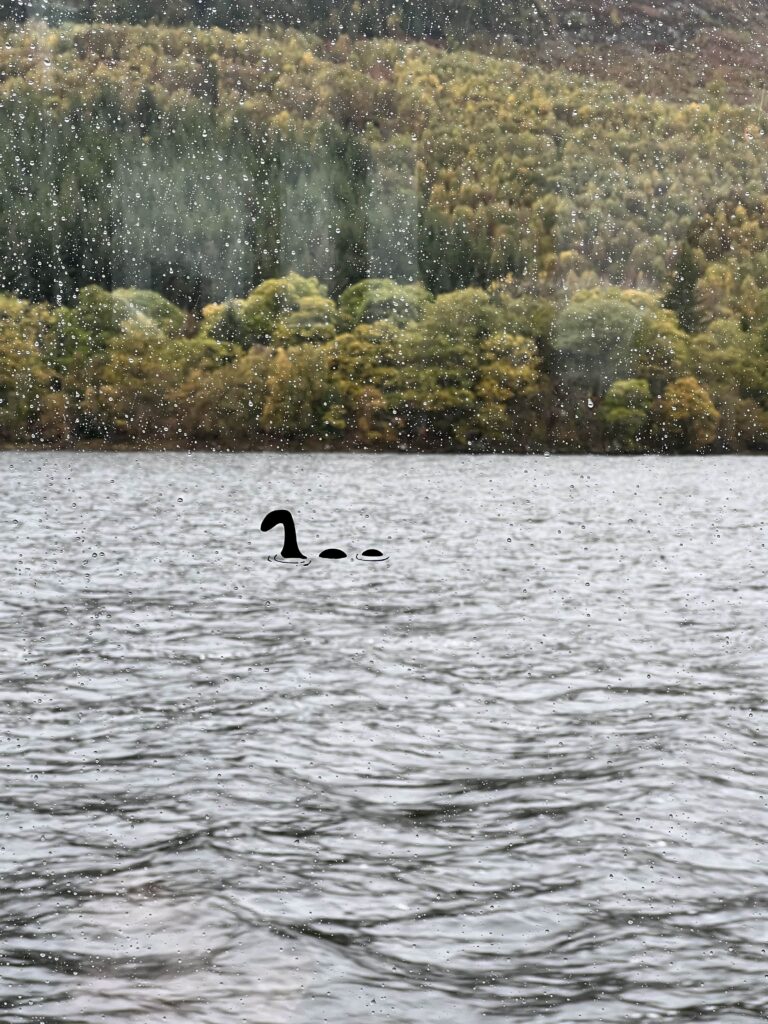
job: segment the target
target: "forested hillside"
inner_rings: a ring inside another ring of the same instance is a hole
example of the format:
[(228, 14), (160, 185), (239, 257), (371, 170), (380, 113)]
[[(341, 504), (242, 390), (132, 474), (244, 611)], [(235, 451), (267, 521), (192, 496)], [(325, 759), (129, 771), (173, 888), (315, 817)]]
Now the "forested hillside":
[(632, 0), (391, 0), (228, 0), (216, 3), (205, 0), (0, 0), (0, 19), (14, 25), (36, 17), (55, 25), (67, 21), (82, 22), (193, 25), (239, 31), (255, 28), (271, 30), (279, 26), (314, 32), (326, 39), (392, 37), (404, 40), (426, 40), (436, 45), (523, 57), (526, 63), (584, 73), (601, 79), (616, 80), (642, 92), (686, 98), (712, 83), (739, 103), (760, 106), (766, 82), (763, 54), (768, 43), (768, 13), (758, 0), (677, 0), (661, 5)]
[[(0, 286), (37, 306), (6, 299), (0, 383), (3, 438), (140, 443), (402, 445), (509, 450), (547, 447), (681, 450), (762, 448), (766, 443), (766, 336), (768, 332), (768, 203), (765, 116), (761, 109), (728, 104), (716, 89), (701, 101), (665, 102), (575, 74), (399, 39), (324, 38), (280, 28), (238, 34), (185, 27), (80, 25), (53, 28), (37, 21), (4, 30), (0, 66)], [(381, 315), (350, 316), (345, 304), (366, 279), (418, 290)], [(269, 314), (250, 311), (260, 287), (274, 290)], [(165, 309), (151, 329), (130, 310)], [(115, 308), (92, 284), (121, 296)]]
[(524, 281), (563, 284), (570, 275), (632, 286), (661, 287), (678, 246), (743, 198), (748, 210), (766, 191), (765, 115), (721, 102), (675, 104), (644, 99), (615, 87), (464, 52), (451, 53), (389, 40), (352, 43), (276, 31), (243, 35), (148, 27), (96, 26), (51, 30), (39, 25), (6, 34), (0, 54), (0, 131), (5, 142), (0, 159), (0, 282), (25, 297), (70, 300), (82, 284), (152, 287), (189, 306), (245, 293), (260, 280), (291, 270), (320, 277), (334, 294), (367, 275), (421, 280), (437, 292), (514, 275)]

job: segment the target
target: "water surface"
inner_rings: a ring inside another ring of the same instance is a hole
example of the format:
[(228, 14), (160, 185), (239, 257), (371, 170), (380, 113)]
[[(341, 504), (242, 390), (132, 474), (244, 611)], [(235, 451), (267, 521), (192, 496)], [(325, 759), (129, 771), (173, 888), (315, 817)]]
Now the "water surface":
[[(630, 459), (314, 455), (26, 454), (0, 454), (0, 643), (2, 810), (0, 1017), (4, 1023), (263, 1024), (388, 1021), (394, 1024), (473, 1024), (493, 1018), (522, 1024), (641, 1021), (747, 1022), (768, 1017), (766, 674), (768, 638), (765, 462), (757, 459)], [(257, 530), (263, 514), (278, 506), (293, 510), (308, 567), (269, 563), (281, 538)], [(317, 561), (328, 546), (386, 552), (389, 562)]]

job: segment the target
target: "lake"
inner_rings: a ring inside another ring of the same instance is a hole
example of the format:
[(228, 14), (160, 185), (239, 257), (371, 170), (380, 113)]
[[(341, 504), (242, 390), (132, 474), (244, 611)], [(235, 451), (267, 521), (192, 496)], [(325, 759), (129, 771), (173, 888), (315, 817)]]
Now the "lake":
[[(768, 475), (760, 458), (662, 458), (0, 453), (0, 634), (2, 813), (0, 1004), (3, 1023), (256, 1024), (387, 1021), (391, 1024), (475, 1024), (491, 1019), (531, 1024), (764, 1020), (767, 1012), (768, 837), (766, 730)], [(274, 563), (282, 537), (258, 531), (266, 511), (291, 509), (309, 566)], [(354, 554), (376, 546), (388, 561), (320, 561), (315, 555), (332, 544)]]

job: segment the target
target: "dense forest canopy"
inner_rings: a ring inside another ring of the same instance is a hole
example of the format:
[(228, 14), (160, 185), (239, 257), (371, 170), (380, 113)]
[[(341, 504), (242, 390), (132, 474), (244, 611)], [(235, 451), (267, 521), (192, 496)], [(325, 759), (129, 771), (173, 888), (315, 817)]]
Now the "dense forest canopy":
[(150, 287), (189, 307), (245, 293), (262, 279), (292, 271), (321, 278), (335, 294), (369, 275), (423, 281), (433, 292), (489, 283), (508, 274), (562, 285), (570, 276), (631, 286), (662, 287), (677, 248), (718, 209), (739, 196), (758, 198), (766, 191), (765, 115), (712, 97), (705, 103), (675, 104), (637, 96), (617, 87), (503, 60), (386, 40), (351, 43), (347, 36), (331, 42), (285, 30), (246, 34), (155, 27), (91, 26), (52, 30), (40, 23), (5, 33), (0, 64), (0, 286), (29, 298), (70, 301), (82, 285)]
[(767, 117), (762, 108), (727, 103), (723, 89), (671, 103), (592, 78), (465, 50), (385, 37), (322, 36), (281, 27), (235, 33), (218, 28), (89, 24), (56, 27), (34, 20), (4, 28), (0, 59), (0, 288), (7, 293), (0, 314), (0, 437), (5, 441), (246, 445), (410, 446), (480, 450), (737, 450), (767, 446), (768, 244)]
[(60, 0), (51, 4), (29, 5), (18, 0), (4, 0), (3, 12), (7, 20), (23, 21), (34, 15), (51, 21), (157, 23), (171, 25), (193, 24), (204, 27), (220, 27), (230, 30), (241, 30), (255, 27), (276, 26), (311, 29), (326, 34), (352, 33), (363, 36), (401, 34), (439, 39), (480, 29), (499, 32), (513, 29), (539, 35), (552, 16), (546, 0), (535, 2), (515, 0), (502, 4), (486, 1), (457, 3), (452, 0), (298, 0), (223, 0), (219, 4), (196, 0), (94, 0)]
[(524, 292), (512, 280), (432, 296), (424, 286), (374, 278), (348, 287), (336, 303), (317, 279), (292, 275), (265, 281), (243, 299), (207, 306), (192, 328), (185, 313), (153, 292), (85, 287), (73, 308), (34, 304), (8, 297), (0, 300), (0, 440), (63, 444), (78, 442), (173, 447), (339, 447), (485, 451), (604, 450), (617, 452), (735, 450), (768, 446), (766, 328), (749, 332), (725, 318), (697, 335), (685, 334), (674, 315), (652, 293), (614, 288), (581, 289), (566, 303)]
[(630, 39), (652, 47), (691, 40), (702, 28), (765, 28), (763, 6), (755, 0), (698, 0), (674, 0), (659, 7), (635, 0), (503, 0), (299, 0), (83, 0), (1, 0), (0, 13), (7, 20), (19, 23), (35, 16), (52, 21), (155, 23), (172, 25), (189, 24), (234, 30), (277, 25), (308, 29), (324, 34), (353, 33), (360, 36), (403, 35), (420, 38), (465, 40), (479, 32), (514, 35), (519, 38), (541, 38), (562, 33), (572, 37), (591, 40)]
[(637, 0), (468, 0), (291, 0), (223, 0), (219, 3), (179, 0), (0, 0), (0, 19), (11, 25), (38, 18), (54, 25), (70, 22), (194, 25), (240, 31), (256, 27), (270, 31), (279, 26), (314, 32), (329, 40), (344, 35), (352, 39), (388, 36), (406, 40), (426, 40), (444, 47), (467, 47), (483, 53), (517, 57), (530, 64), (581, 72), (594, 78), (620, 81), (638, 91), (665, 97), (692, 97), (710, 84), (722, 89), (729, 98), (746, 105), (760, 106), (767, 81), (763, 56), (768, 43), (768, 10), (756, 0), (673, 0), (660, 6)]

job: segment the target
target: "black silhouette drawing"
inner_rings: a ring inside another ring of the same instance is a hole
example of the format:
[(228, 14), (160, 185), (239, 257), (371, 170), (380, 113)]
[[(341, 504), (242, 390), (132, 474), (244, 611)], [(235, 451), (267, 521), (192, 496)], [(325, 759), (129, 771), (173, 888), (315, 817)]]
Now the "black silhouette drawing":
[(282, 526), (284, 530), (284, 540), (280, 556), (285, 559), (301, 559), (305, 561), (306, 557), (299, 549), (294, 521), (291, 513), (286, 510), (273, 510), (266, 515), (261, 524), (261, 531), (266, 532), (277, 526)]
[[(293, 560), (308, 561), (307, 558), (299, 548), (294, 520), (290, 511), (283, 509), (270, 511), (264, 518), (260, 528), (262, 532), (267, 532), (278, 526), (282, 526), (284, 530), (284, 537), (282, 549), (280, 555), (280, 560)], [(340, 560), (348, 557), (346, 552), (338, 548), (327, 548), (320, 552), (319, 557), (325, 559)], [(367, 548), (359, 557), (363, 559), (381, 560), (385, 557), (382, 552), (375, 548)]]

